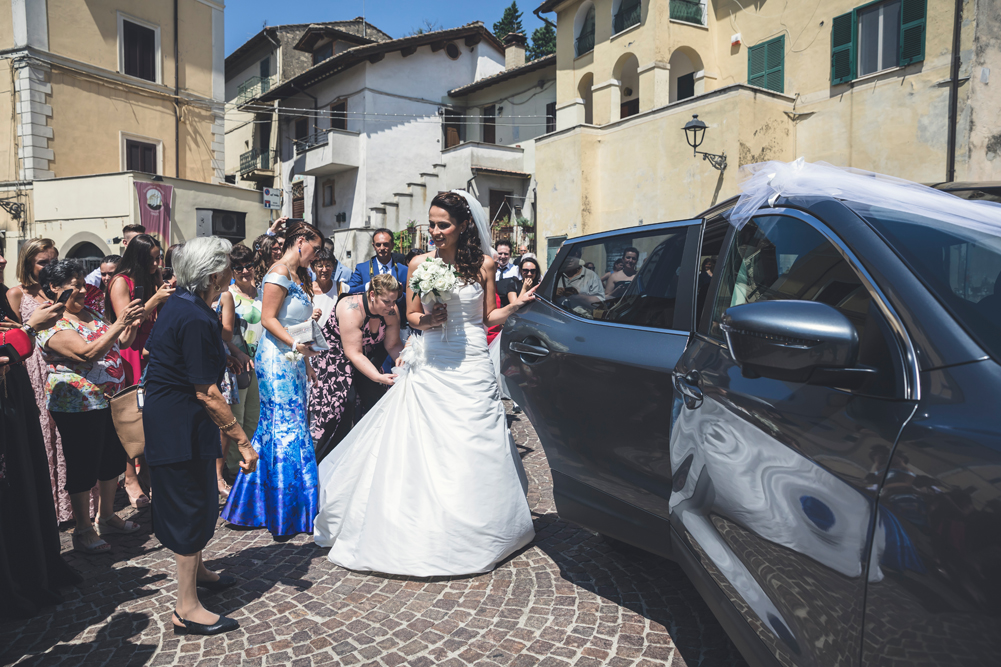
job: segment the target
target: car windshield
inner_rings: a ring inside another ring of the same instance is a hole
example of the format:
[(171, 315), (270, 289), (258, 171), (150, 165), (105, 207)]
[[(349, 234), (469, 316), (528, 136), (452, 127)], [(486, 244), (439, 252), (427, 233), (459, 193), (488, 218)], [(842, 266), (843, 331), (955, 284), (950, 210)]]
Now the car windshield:
[(971, 334), (990, 355), (1001, 361), (1001, 229), (995, 234), (980, 230), (974, 230), (942, 219), (925, 217), (874, 206), (852, 205), (853, 209), (865, 219), (891, 243), (911, 269), (945, 306), (967, 332)]

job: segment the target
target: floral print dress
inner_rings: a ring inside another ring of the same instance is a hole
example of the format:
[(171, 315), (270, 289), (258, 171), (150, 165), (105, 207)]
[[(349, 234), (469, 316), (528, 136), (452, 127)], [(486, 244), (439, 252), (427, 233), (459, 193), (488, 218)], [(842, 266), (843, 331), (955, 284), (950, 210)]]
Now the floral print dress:
[[(238, 475), (222, 513), (223, 520), (241, 526), (265, 527), (275, 536), (312, 532), (318, 504), (317, 464), (307, 426), (307, 377), (304, 359), (291, 360), (285, 355), (293, 350), (267, 332), (258, 345), (255, 363), (260, 395), (260, 420), (251, 444), (260, 457), (254, 473)], [(276, 318), (283, 327), (307, 321), (312, 317), (312, 303), (300, 286), (289, 278), (271, 272), (264, 277), (264, 283), (275, 283), (288, 291)]]
[[(335, 442), (327, 443), (337, 432), (346, 410), (349, 394), (354, 382), (354, 368), (344, 352), (337, 319), (335, 306), (322, 331), (330, 348), (310, 359), (317, 377), (312, 389), (310, 401), (311, 435), (320, 452), (326, 453)], [(382, 343), (386, 336), (387, 329), (385, 319), (380, 316), (372, 316), (368, 309), (368, 301), (364, 293), (360, 296), (367, 315), (363, 329), (363, 354), (368, 356), (376, 345)], [(373, 333), (368, 324), (373, 317), (378, 317), (380, 324), (377, 332)], [(343, 295), (340, 299), (360, 297), (356, 295)], [(361, 404), (356, 398), (355, 409)]]

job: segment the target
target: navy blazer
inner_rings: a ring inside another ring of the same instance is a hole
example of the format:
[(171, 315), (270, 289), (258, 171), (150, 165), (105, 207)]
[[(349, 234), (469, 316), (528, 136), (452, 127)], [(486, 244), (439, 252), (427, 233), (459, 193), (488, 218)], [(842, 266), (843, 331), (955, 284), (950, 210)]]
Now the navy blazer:
[[(373, 268), (378, 272), (378, 267), (375, 266), (379, 261), (373, 256), (369, 261), (357, 265), (348, 283), (349, 293), (353, 294), (365, 292), (371, 280)], [(390, 271), (403, 287), (401, 295), (397, 302), (402, 326), (406, 321), (406, 292), (408, 269), (407, 265), (394, 261), (390, 265)]]

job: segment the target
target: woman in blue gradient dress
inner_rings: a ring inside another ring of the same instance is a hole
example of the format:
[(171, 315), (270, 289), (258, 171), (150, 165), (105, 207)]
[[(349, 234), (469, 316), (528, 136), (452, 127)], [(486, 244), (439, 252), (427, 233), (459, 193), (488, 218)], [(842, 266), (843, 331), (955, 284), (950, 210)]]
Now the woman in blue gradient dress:
[(315, 375), (307, 359), (316, 353), (305, 345), (295, 343), (285, 327), (310, 320), (314, 311), (311, 301), (311, 282), (307, 269), (314, 254), (322, 245), (322, 238), (316, 228), (306, 223), (293, 223), (286, 233), (282, 258), (274, 264), (264, 278), (261, 320), (266, 333), (259, 344), (255, 362), (260, 394), (260, 418), (252, 445), (260, 457), (255, 473), (238, 475), (222, 514), (224, 520), (237, 525), (266, 528), (276, 537), (312, 531), (318, 503), (317, 466), (307, 422), (307, 379), (313, 380)]

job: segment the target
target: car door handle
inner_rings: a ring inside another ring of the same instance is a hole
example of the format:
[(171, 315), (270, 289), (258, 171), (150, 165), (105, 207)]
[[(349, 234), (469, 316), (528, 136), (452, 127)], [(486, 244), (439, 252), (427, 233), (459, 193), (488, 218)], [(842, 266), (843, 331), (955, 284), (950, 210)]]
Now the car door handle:
[(509, 345), (509, 350), (519, 354), (540, 357), (548, 356), (549, 351), (546, 347), (533, 345), (512, 341)]
[(684, 398), (686, 406), (690, 409), (695, 409), (701, 405), (704, 396), (700, 384), (701, 378), (698, 371), (692, 371), (685, 376), (675, 375), (675, 387)]

